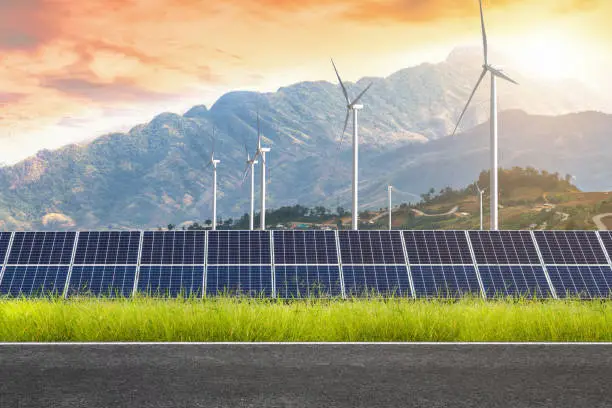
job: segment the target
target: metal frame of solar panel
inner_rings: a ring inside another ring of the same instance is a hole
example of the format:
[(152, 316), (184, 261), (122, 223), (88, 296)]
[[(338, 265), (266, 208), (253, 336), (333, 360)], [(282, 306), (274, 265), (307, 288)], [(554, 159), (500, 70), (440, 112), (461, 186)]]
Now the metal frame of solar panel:
[(233, 295), (255, 297), (275, 297), (275, 292), (273, 262), (274, 257), (271, 231), (251, 231), (217, 230), (207, 232), (205, 255), (206, 259), (204, 291), (206, 296), (225, 295)]
[(340, 268), (343, 279), (345, 293), (347, 297), (391, 296), (398, 297), (414, 297), (406, 257), (406, 251), (401, 231), (397, 230), (387, 231), (371, 230), (373, 231), (338, 231), (338, 245)]
[(482, 284), (482, 290), (487, 298), (513, 297), (542, 298), (556, 297), (555, 293), (545, 266), (543, 265), (539, 249), (531, 231), (519, 230), (481, 231), (474, 230), (467, 232), (474, 255), (475, 265)]
[(534, 231), (533, 235), (542, 257), (542, 261), (550, 277), (551, 284), (559, 298), (574, 297), (587, 299), (612, 297), (612, 264), (606, 246), (606, 235), (596, 231)]
[(334, 231), (312, 230), (308, 231), (272, 231), (274, 260), (273, 265), (275, 280), (276, 297), (285, 298), (335, 297), (344, 296), (343, 280), (339, 265), (336, 235)]
[(406, 249), (408, 266), (413, 287), (415, 297), (438, 298), (456, 298), (468, 295), (481, 297), (482, 289), (470, 246), (468, 237), (465, 231), (441, 230), (418, 231), (410, 230), (404, 230), (402, 234)]
[[(65, 290), (65, 284), (72, 259), (72, 255), (78, 233), (74, 232), (48, 232), (33, 231), (29, 232), (2, 233), (11, 235), (6, 250), (3, 267), (0, 276), (0, 296), (17, 296), (26, 295), (32, 297), (38, 297), (52, 295), (63, 294)], [(0, 238), (4, 244), (6, 236)]]

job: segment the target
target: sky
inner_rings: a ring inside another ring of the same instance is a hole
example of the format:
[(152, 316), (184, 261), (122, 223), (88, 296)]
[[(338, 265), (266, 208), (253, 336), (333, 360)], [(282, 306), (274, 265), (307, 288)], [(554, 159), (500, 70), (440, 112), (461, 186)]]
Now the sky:
[[(333, 56), (345, 79), (353, 81), (365, 76), (386, 76), (400, 69), (426, 62), (441, 62), (455, 46), (481, 46), (477, 0), (19, 0), (0, 0), (0, 162), (10, 164), (33, 154), (41, 148), (56, 148), (68, 143), (83, 141), (110, 131), (126, 131), (164, 111), (183, 113), (195, 104), (211, 105), (223, 93), (233, 90), (275, 91), (278, 87), (305, 80), (336, 80), (328, 58)], [(594, 87), (612, 90), (611, 79), (612, 58), (608, 50), (612, 45), (612, 0), (483, 0), (490, 48), (505, 54), (517, 62), (522, 71), (535, 77), (570, 78), (578, 79)]]

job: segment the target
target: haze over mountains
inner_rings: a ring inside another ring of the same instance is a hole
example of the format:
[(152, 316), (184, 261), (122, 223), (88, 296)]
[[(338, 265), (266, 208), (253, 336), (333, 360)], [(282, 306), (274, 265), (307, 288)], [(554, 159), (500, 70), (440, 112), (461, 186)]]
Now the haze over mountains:
[[(240, 187), (244, 165), (244, 140), (253, 151), (256, 138), (256, 113), (259, 109), (264, 140), (273, 147), (269, 157), (269, 208), (298, 203), (350, 206), (350, 136), (347, 132), (341, 151), (336, 151), (346, 109), (338, 85), (322, 81), (294, 84), (272, 93), (230, 92), (219, 99), (210, 109), (197, 105), (182, 116), (164, 112), (148, 123), (134, 127), (130, 132), (105, 135), (85, 145), (70, 145), (56, 151), (44, 151), (13, 166), (0, 169), (0, 219), (5, 229), (156, 227), (164, 224), (209, 219), (212, 196), (210, 170), (205, 168), (211, 146), (211, 130), (214, 123), (218, 137), (216, 157), (220, 158), (218, 213), (223, 217), (242, 215), (247, 209), (248, 186)], [(398, 187), (397, 201), (415, 201), (415, 196), (431, 187), (460, 186), (474, 180), (482, 169), (488, 168), (488, 83), (477, 96), (462, 125), (463, 132), (452, 139), (448, 136), (478, 77), (482, 56), (469, 48), (454, 51), (445, 62), (404, 69), (384, 78), (365, 78), (347, 86), (353, 96), (371, 81), (375, 83), (363, 100), (365, 108), (360, 116), (360, 207), (385, 206), (387, 182)], [(546, 83), (521, 76), (507, 67), (521, 86), (499, 84), (500, 114), (500, 164), (505, 167), (530, 165), (551, 171), (576, 175), (579, 187), (588, 190), (612, 189), (612, 166), (608, 165), (612, 131), (612, 115), (583, 111), (607, 109), (606, 99), (578, 82)]]

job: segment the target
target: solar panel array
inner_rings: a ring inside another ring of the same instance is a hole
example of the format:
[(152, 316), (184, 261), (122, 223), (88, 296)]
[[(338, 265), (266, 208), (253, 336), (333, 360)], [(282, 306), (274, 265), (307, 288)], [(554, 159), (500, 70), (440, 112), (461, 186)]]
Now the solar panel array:
[(16, 297), (65, 296), (123, 297), (140, 296), (171, 297), (202, 297), (222, 294), (255, 297), (274, 297), (286, 299), (317, 297), (372, 297), (456, 298), (464, 296), (503, 297), (555, 297), (606, 298), (612, 296), (612, 231), (399, 231), (123, 231), (59, 232), (0, 232), (0, 296)]
[(408, 259), (416, 297), (455, 298), (465, 296), (480, 296), (480, 287), (476, 270), (465, 231), (403, 231), (403, 235), (406, 245)]
[(536, 231), (534, 235), (541, 252), (543, 261), (550, 277), (552, 285), (558, 297), (576, 297), (589, 299), (596, 298), (606, 298), (612, 296), (612, 265), (610, 257), (609, 241), (610, 237), (609, 232), (583, 231)]

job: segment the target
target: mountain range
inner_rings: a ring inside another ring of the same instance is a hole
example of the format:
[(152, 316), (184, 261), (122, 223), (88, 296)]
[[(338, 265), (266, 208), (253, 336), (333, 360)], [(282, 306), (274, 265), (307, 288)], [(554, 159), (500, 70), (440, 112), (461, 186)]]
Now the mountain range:
[[(73, 144), (54, 151), (42, 150), (33, 157), (0, 169), (0, 224), (6, 229), (53, 229), (152, 228), (169, 223), (208, 219), (211, 212), (211, 170), (205, 168), (211, 151), (213, 126), (215, 130), (219, 188), (218, 214), (223, 217), (237, 217), (248, 210), (248, 185), (240, 185), (245, 165), (244, 143), (252, 153), (256, 143), (258, 111), (265, 144), (273, 147), (268, 157), (269, 169), (268, 208), (294, 203), (350, 207), (351, 163), (350, 134), (338, 148), (346, 108), (338, 85), (322, 81), (297, 83), (270, 93), (232, 92), (223, 95), (210, 109), (197, 105), (182, 115), (163, 113), (125, 133), (108, 134), (82, 145)], [(478, 93), (462, 124), (461, 133), (448, 138), (478, 76), (481, 55), (468, 48), (452, 52), (446, 61), (404, 69), (384, 78), (364, 78), (346, 86), (353, 96), (372, 81), (373, 86), (363, 99), (365, 107), (360, 116), (360, 208), (385, 206), (387, 183), (395, 185), (399, 201), (416, 201), (419, 194), (431, 188), (457, 187), (474, 180), (480, 171), (488, 167), (488, 88)], [(500, 166), (530, 166), (575, 175), (577, 184), (584, 189), (600, 190), (612, 188), (612, 167), (606, 161), (611, 145), (612, 115), (594, 111), (606, 109), (606, 99), (578, 82), (565, 81), (559, 83), (535, 81), (516, 72), (512, 75), (521, 85), (500, 84)]]

